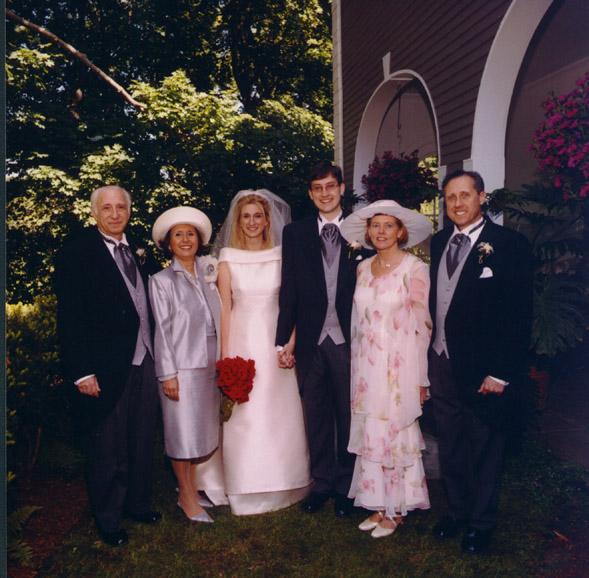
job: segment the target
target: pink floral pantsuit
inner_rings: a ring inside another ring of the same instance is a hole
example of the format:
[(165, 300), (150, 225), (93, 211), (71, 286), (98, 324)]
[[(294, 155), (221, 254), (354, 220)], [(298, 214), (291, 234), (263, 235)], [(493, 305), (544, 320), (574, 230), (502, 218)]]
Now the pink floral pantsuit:
[(351, 338), (352, 361), (351, 370), (351, 432), (348, 450), (357, 455), (349, 497), (355, 498), (355, 505), (371, 510), (385, 511), (388, 517), (404, 516), (412, 509), (428, 509), (430, 505), (421, 454), (425, 447), (418, 422), (421, 412), (419, 386), (429, 386), (427, 375), (427, 353), (432, 325), (428, 309), (429, 279), (428, 266), (412, 254), (406, 254), (398, 267), (383, 276), (374, 276), (371, 271), (371, 265), (375, 257), (363, 261), (358, 268), (352, 315)]

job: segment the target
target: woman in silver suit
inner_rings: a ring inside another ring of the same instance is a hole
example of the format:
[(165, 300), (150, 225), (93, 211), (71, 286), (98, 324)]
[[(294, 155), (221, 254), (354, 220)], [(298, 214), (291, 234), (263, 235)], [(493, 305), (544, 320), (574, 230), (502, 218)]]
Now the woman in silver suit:
[(214, 281), (208, 278), (197, 255), (198, 248), (209, 241), (212, 231), (210, 220), (203, 212), (190, 207), (177, 207), (164, 212), (155, 222), (152, 233), (153, 241), (171, 260), (170, 266), (149, 279), (149, 293), (156, 324), (154, 337), (156, 374), (160, 383), (159, 388), (164, 428), (165, 452), (170, 459), (179, 485), (178, 505), (190, 520), (200, 522), (213, 522), (212, 518), (202, 508), (211, 505), (199, 495), (195, 480), (198, 460), (213, 453), (219, 444), (219, 421), (220, 393), (216, 383), (215, 364), (219, 354), (220, 300)]

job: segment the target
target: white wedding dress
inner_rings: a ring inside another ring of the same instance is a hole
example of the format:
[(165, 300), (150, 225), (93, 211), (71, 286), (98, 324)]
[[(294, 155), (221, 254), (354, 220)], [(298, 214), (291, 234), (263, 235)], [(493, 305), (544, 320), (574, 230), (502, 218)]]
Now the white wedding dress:
[(256, 373), (249, 401), (234, 406), (232, 416), (223, 426), (223, 457), (226, 493), (233, 513), (237, 515), (256, 514), (284, 508), (301, 500), (309, 493), (311, 481), (309, 470), (309, 460), (303, 412), (294, 369), (282, 369), (278, 367), (275, 340), (281, 272), (281, 246), (269, 250), (253, 251), (223, 248), (218, 261), (227, 263), (231, 274), (232, 306), (227, 356), (255, 360)]

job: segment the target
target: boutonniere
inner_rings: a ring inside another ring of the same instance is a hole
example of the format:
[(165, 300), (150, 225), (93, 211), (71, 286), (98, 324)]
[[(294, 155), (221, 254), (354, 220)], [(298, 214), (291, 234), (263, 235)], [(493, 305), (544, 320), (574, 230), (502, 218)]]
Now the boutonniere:
[(482, 264), (485, 258), (493, 254), (494, 250), (493, 246), (487, 242), (480, 242), (477, 246), (479, 257), (479, 261), (478, 259), (479, 264)]
[(354, 254), (358, 251), (361, 250), (362, 246), (359, 242), (355, 241), (348, 243), (348, 248), (349, 250), (348, 255), (348, 259), (351, 259), (353, 254)]
[(143, 248), (139, 248), (136, 250), (136, 254), (138, 258), (139, 262), (140, 265), (144, 265), (146, 260), (146, 250)]
[(214, 257), (210, 255), (207, 255), (198, 259), (201, 261), (201, 268), (204, 274), (204, 278), (205, 282), (210, 283), (214, 283), (217, 281), (218, 273), (218, 260)]

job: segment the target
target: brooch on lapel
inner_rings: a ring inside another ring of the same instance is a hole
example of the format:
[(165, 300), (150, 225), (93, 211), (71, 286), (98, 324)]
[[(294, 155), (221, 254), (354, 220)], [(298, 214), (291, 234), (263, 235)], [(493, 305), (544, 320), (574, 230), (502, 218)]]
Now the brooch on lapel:
[(136, 250), (136, 254), (138, 258), (139, 262), (140, 265), (144, 265), (146, 260), (146, 250), (143, 248), (139, 248)]
[[(359, 251), (361, 250), (362, 246), (359, 242), (355, 241), (348, 243), (348, 259), (351, 259), (353, 255), (354, 255)], [(358, 259), (358, 257), (355, 258)]]
[(214, 257), (210, 255), (205, 256), (198, 259), (201, 263), (201, 268), (204, 274), (204, 279), (206, 283), (214, 283), (217, 281), (218, 273), (218, 260)]
[(494, 253), (494, 248), (490, 243), (486, 242), (480, 242), (477, 246), (479, 257), (478, 261), (481, 265), (486, 258)]

